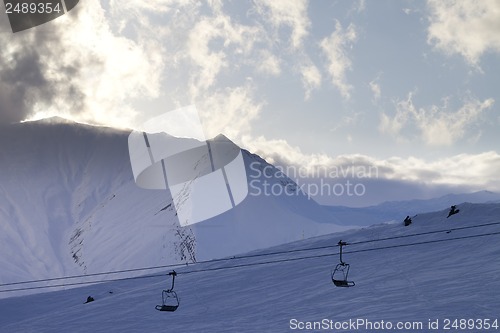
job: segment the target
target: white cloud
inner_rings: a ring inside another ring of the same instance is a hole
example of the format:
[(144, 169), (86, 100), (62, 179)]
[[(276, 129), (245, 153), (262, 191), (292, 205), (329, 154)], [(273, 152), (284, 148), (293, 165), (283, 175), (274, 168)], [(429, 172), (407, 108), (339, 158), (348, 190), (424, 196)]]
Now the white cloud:
[(336, 21), (335, 30), (329, 37), (325, 38), (321, 41), (320, 46), (328, 61), (328, 74), (329, 72), (333, 84), (340, 92), (344, 99), (350, 99), (350, 91), (352, 90), (352, 86), (348, 84), (345, 76), (347, 70), (351, 69), (352, 63), (347, 54), (349, 49), (357, 39), (357, 36), (355, 26), (351, 24), (344, 30), (341, 25), (340, 22)]
[(363, 114), (360, 112), (354, 112), (352, 115), (348, 116), (343, 116), (340, 120), (336, 125), (331, 131), (334, 132), (341, 128), (346, 127), (352, 126), (358, 123), (361, 118)]
[(161, 13), (167, 13), (173, 10), (176, 10), (180, 7), (189, 6), (193, 4), (193, 2), (189, 0), (110, 0), (109, 2), (111, 7), (113, 11), (118, 12), (134, 12), (134, 15), (140, 15), (145, 12), (154, 13), (156, 14)]
[(253, 94), (254, 89), (249, 82), (247, 85), (238, 87), (222, 89), (214, 92), (208, 93), (197, 103), (197, 107), (200, 112), (202, 120), (207, 137), (213, 137), (222, 133), (238, 143), (241, 141), (241, 137), (249, 134), (251, 130), (251, 123), (258, 117), (263, 106), (263, 102), (259, 103), (255, 102)]
[(451, 145), (459, 139), (463, 138), (468, 128), (479, 120), (481, 114), (493, 105), (493, 99), (488, 99), (483, 101), (475, 100), (469, 100), (457, 111), (452, 113), (446, 112), (441, 107), (433, 106), (428, 109), (421, 109), (414, 114), (417, 124), (421, 131), (424, 142), (430, 145)]
[[(205, 90), (212, 86), (215, 82), (216, 78), (224, 67), (228, 67), (229, 63), (228, 56), (233, 55), (243, 56), (249, 53), (253, 48), (253, 44), (260, 30), (256, 27), (245, 26), (233, 22), (230, 17), (223, 13), (221, 8), (214, 8), (214, 9), (214, 16), (201, 18), (189, 32), (187, 44), (187, 55), (192, 62), (197, 66), (198, 70), (191, 71), (191, 97), (196, 98), (199, 94), (201, 90)], [(216, 51), (209, 44), (214, 41), (219, 41), (221, 45)]]
[(436, 48), (444, 53), (451, 54), (457, 53), (464, 57), (468, 63), (479, 68), (480, 57), (487, 51), (500, 52), (500, 2), (487, 0), (483, 1), (476, 1), (472, 0), (462, 1), (458, 1), (428, 0), (428, 5), (430, 12), (428, 34), (428, 42), (435, 45)]
[[(162, 40), (164, 47), (153, 52), (165, 61), (166, 70), (161, 73), (165, 89), (164, 97), (169, 104), (168, 109), (195, 104), (203, 121), (206, 137), (212, 137), (222, 132), (237, 142), (240, 136), (250, 131), (252, 122), (257, 118), (265, 101), (255, 101), (255, 88), (251, 79), (227, 85), (220, 84), (221, 77), (231, 77), (245, 66), (251, 66), (256, 73), (267, 75), (279, 75), (281, 71), (281, 60), (269, 50), (265, 33), (259, 24), (241, 24), (227, 13), (223, 3), (219, 1), (209, 1), (205, 7), (196, 2), (179, 0), (155, 0), (150, 3), (141, 1), (127, 1), (131, 9), (122, 14), (122, 18), (138, 22), (147, 28), (151, 26), (150, 20), (154, 18), (154, 8), (161, 8), (167, 21), (156, 37)], [(143, 113), (137, 121), (148, 119), (148, 113)], [(149, 31), (150, 35), (155, 36), (155, 31)], [(157, 23), (152, 27), (159, 27)]]
[(259, 154), (271, 163), (275, 163), (283, 167), (289, 166), (294, 170), (302, 170), (301, 175), (307, 174), (312, 177), (323, 177), (327, 175), (340, 175), (353, 176), (365, 175), (377, 180), (388, 180), (413, 183), (421, 185), (434, 186), (460, 186), (473, 190), (483, 190), (500, 191), (500, 176), (498, 172), (500, 168), (500, 154), (492, 151), (476, 154), (461, 154), (434, 160), (426, 160), (414, 157), (393, 157), (386, 159), (378, 159), (365, 155), (355, 154), (332, 157), (324, 154), (305, 154), (298, 147), (289, 145), (285, 140), (269, 140), (262, 136), (257, 138), (243, 137), (244, 146)]
[(381, 95), (381, 87), (379, 83), (377, 82), (378, 80), (377, 78), (369, 83), (370, 89), (372, 90), (373, 96), (374, 101), (378, 101), (380, 99)]
[(290, 27), (292, 31), (291, 36), (291, 44), (294, 49), (302, 48), (303, 39), (309, 34), (309, 28), (311, 24), (307, 13), (308, 1), (306, 0), (297, 0), (293, 1), (285, 0), (277, 0), (271, 1), (257, 0), (255, 2), (257, 10), (260, 14), (266, 16), (271, 23), (277, 30), (282, 26), (286, 26)]
[(300, 72), (302, 76), (302, 83), (305, 90), (305, 99), (308, 100), (311, 96), (312, 91), (320, 87), (321, 85), (322, 77), (320, 72), (314, 64), (311, 63), (300, 66)]
[(358, 14), (364, 12), (366, 9), (366, 0), (358, 0), (356, 1), (352, 1), (352, 10), (351, 8), (348, 12), (348, 14), (351, 14), (353, 12), (357, 13)]
[[(309, 34), (309, 30), (311, 25), (308, 14), (308, 0), (291, 1), (285, 0), (272, 1), (262, 0), (253, 1), (256, 12), (261, 16), (257, 18), (258, 25), (264, 27), (265, 40), (260, 41), (267, 43), (269, 51), (274, 50), (275, 54), (279, 54), (280, 62), (280, 75), (288, 64), (291, 73), (300, 75), (303, 88), (305, 92), (305, 99), (308, 100), (311, 96), (313, 90), (318, 89), (321, 85), (322, 77), (321, 73), (308, 56), (307, 51), (304, 47), (304, 43)], [(282, 28), (290, 28), (290, 38), (284, 42), (284, 39), (288, 37), (283, 31), (289, 31)], [(268, 61), (272, 61), (273, 57), (270, 57)]]
[(326, 154), (304, 154), (299, 147), (290, 145), (286, 140), (280, 139), (268, 139), (264, 136), (254, 137), (247, 135), (242, 137), (242, 146), (266, 159), (269, 163), (276, 163), (299, 166), (306, 169), (310, 169), (316, 165), (325, 165), (331, 160)]
[(486, 152), (478, 154), (461, 154), (433, 161), (427, 161), (413, 157), (407, 158), (392, 158), (384, 162), (384, 166), (388, 167), (386, 175), (388, 179), (400, 179), (414, 181), (420, 181), (430, 184), (443, 184), (472, 186), (476, 189), (481, 189), (500, 190), (500, 178), (497, 171), (500, 166), (500, 155), (495, 152)]
[(411, 110), (414, 110), (413, 104), (411, 98), (411, 94), (410, 92), (408, 99), (404, 101), (399, 101), (396, 106), (396, 112), (394, 116), (390, 116), (382, 112), (378, 129), (380, 132), (388, 134), (394, 137), (398, 138), (402, 130), (407, 123), (410, 117)]
[(274, 76), (278, 76), (281, 72), (281, 60), (275, 55), (268, 50), (261, 50), (259, 53), (259, 57), (257, 62), (255, 65), (259, 72), (264, 74)]
[(378, 129), (383, 133), (387, 133), (393, 136), (405, 139), (405, 135), (401, 135), (402, 130), (407, 128), (411, 120), (420, 132), (420, 137), (427, 145), (440, 146), (448, 146), (454, 144), (458, 139), (463, 139), (469, 128), (481, 121), (481, 114), (493, 106), (494, 100), (490, 98), (483, 101), (471, 98), (467, 99), (462, 106), (456, 111), (450, 113), (447, 99), (445, 99), (442, 106), (432, 105), (426, 108), (417, 108), (413, 103), (413, 94), (410, 92), (406, 100), (400, 101), (396, 104), (396, 112), (393, 118), (383, 112)]
[(215, 80), (221, 69), (227, 65), (226, 55), (222, 50), (214, 51), (210, 49), (209, 44), (212, 39), (218, 38), (222, 38), (223, 31), (218, 27), (216, 22), (215, 22), (207, 18), (198, 22), (191, 31), (188, 38), (187, 47), (187, 54), (190, 58), (199, 68), (199, 72), (193, 80), (192, 95), (195, 96), (198, 94), (198, 89), (206, 89), (213, 85)]

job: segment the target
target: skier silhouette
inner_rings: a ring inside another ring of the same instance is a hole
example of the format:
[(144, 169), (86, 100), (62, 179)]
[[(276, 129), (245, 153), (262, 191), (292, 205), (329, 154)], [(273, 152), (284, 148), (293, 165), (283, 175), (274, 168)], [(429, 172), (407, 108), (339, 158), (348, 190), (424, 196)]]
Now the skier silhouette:
[(409, 226), (412, 222), (411, 218), (408, 216), (404, 219), (404, 224), (405, 226)]
[(454, 205), (452, 205), (450, 209), (449, 213), (447, 217), (448, 218), (452, 215), (457, 214), (460, 210), (455, 208), (457, 207)]

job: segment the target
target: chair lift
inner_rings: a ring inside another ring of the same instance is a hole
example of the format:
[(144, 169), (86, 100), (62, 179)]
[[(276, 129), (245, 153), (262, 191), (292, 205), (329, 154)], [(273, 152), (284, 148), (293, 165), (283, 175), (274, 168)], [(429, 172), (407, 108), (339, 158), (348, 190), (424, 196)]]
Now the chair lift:
[(340, 248), (340, 263), (336, 265), (335, 269), (334, 270), (331, 275), (332, 281), (336, 287), (351, 287), (355, 286), (355, 285), (354, 281), (348, 281), (349, 265), (342, 260), (342, 252), (343, 246), (347, 246), (347, 243), (340, 240), (338, 244)]
[(159, 311), (165, 311), (172, 312), (176, 310), (179, 306), (179, 299), (176, 293), (173, 289), (174, 289), (174, 284), (175, 278), (177, 274), (174, 270), (167, 275), (172, 276), (172, 283), (171, 288), (167, 290), (163, 290), (162, 295), (162, 304), (160, 305), (156, 305), (155, 309)]

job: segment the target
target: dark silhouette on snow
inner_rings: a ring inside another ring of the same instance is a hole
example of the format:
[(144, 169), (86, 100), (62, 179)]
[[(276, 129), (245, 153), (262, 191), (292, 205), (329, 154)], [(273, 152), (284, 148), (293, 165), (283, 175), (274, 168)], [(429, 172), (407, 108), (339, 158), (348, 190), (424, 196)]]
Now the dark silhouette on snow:
[(460, 210), (455, 208), (457, 207), (454, 205), (452, 206), (451, 207), (449, 213), (447, 217), (448, 218), (453, 215), (459, 213)]
[(409, 226), (412, 222), (411, 218), (408, 216), (404, 219), (404, 224), (405, 226)]
[(86, 302), (83, 304), (89, 303), (94, 301), (94, 298), (92, 296), (88, 296)]

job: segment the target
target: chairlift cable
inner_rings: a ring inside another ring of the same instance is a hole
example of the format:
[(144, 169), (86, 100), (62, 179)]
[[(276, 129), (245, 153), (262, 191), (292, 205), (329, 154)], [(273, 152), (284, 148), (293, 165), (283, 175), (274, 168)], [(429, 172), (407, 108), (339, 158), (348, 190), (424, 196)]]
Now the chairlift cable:
[[(162, 277), (169, 274), (162, 273), (162, 274), (147, 275), (143, 276), (130, 277), (118, 278), (102, 280), (88, 281), (84, 282), (82, 281), (62, 284), (43, 286), (25, 287), (12, 289), (0, 290), (0, 293), (6, 292), (17, 291), (23, 291), (40, 289), (44, 289), (60, 287), (74, 286), (81, 285), (87, 285), (98, 284), (104, 282), (126, 281), (127, 280), (142, 279), (160, 277)], [(43, 281), (38, 281), (41, 282)]]
[[(331, 256), (335, 256), (339, 254), (339, 252), (335, 253), (331, 253), (293, 258), (279, 259), (260, 262), (241, 264), (235, 265), (201, 269), (177, 272), (178, 275), (206, 272), (210, 272), (223, 270), (240, 268), (263, 265), (302, 260), (312, 259)], [(464, 236), (437, 240), (426, 241), (411, 243), (401, 244), (357, 250), (346, 252), (351, 254), (365, 252), (383, 250), (394, 248), (406, 247), (420, 245), (438, 243), (473, 238), (500, 235), (500, 231), (496, 232)], [(118, 278), (92, 281), (82, 282), (83, 281), (77, 282), (54, 285), (46, 286), (27, 287), (12, 289), (0, 290), (0, 293), (6, 292), (31, 290), (82, 285), (87, 285), (99, 283), (129, 280), (159, 277), (169, 275), (168, 273), (159, 274), (133, 277)], [(49, 279), (37, 281), (38, 282), (42, 282), (49, 281)]]
[[(296, 249), (280, 251), (252, 254), (200, 261), (194, 263), (172, 264), (137, 268), (95, 273), (43, 279), (15, 282), (0, 284), (0, 287), (45, 282), (49, 282), (70, 279), (84, 278), (103, 275), (128, 273), (132, 272), (153, 270), (169, 268), (179, 268), (187, 265), (200, 264), (207, 264), (240, 259), (244, 259), (293, 253), (307, 251), (312, 251), (331, 248), (338, 247), (338, 243), (334, 245), (329, 245), (316, 247)], [(495, 225), (500, 225), (500, 222), (493, 222), (484, 224), (470, 226), (445, 229), (413, 234), (390, 237), (349, 243), (349, 245), (357, 245), (374, 242), (405, 238), (413, 237), (432, 234), (461, 230), (490, 226)], [(103, 281), (113, 281), (111, 280), (100, 280)]]
[(491, 226), (496, 225), (500, 225), (500, 222), (491, 222), (493, 223), (489, 223), (477, 225), (461, 227), (458, 227), (446, 229), (431, 231), (419, 233), (406, 235), (396, 236), (384, 238), (370, 240), (355, 242), (350, 242), (349, 245), (357, 245), (374, 242), (390, 240), (404, 238), (420, 236), (432, 234), (445, 232), (448, 233), (452, 231), (471, 229), (475, 228)]

